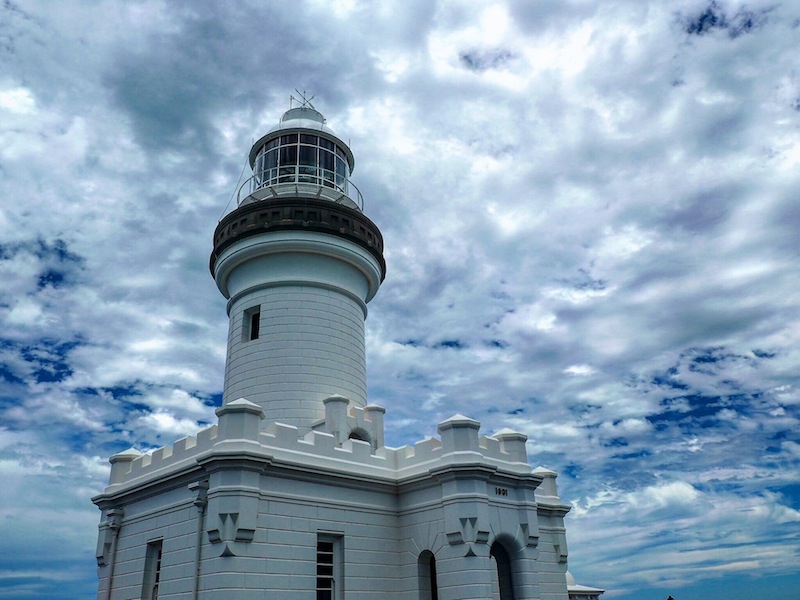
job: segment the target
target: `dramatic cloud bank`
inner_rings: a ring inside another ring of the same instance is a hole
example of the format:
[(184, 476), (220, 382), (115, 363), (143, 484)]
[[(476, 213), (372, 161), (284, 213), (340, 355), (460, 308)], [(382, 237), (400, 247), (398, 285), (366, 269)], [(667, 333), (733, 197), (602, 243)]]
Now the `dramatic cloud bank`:
[(608, 589), (608, 599), (788, 597), (800, 587), (798, 567), (800, 512), (800, 241), (800, 71), (800, 5), (788, 2), (602, 0), (179, 2), (6, 1), (0, 8), (0, 472), (0, 598), (87, 598), (95, 596), (94, 547), (99, 513), (88, 500), (107, 483), (108, 456), (132, 445), (147, 451), (212, 424), (221, 397), (227, 324), (224, 302), (207, 272), (212, 232), (237, 186), (251, 142), (277, 122), (295, 89), (305, 90), (357, 155), (354, 179), (366, 198), (365, 211), (384, 233), (389, 276), (370, 308), (367, 334), (370, 401), (387, 407), (387, 442), (395, 447), (435, 433), (437, 423), (457, 412), (479, 419), (486, 434), (509, 426), (528, 434), (530, 461), (558, 470), (561, 495), (574, 506), (567, 520), (571, 570), (580, 582)]

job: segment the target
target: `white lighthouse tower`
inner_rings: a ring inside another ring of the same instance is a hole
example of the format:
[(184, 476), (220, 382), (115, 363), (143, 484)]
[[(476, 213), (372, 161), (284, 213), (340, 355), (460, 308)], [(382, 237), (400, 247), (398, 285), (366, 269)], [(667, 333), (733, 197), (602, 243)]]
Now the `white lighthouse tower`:
[(248, 157), (254, 174), (244, 187), (246, 195), (239, 207), (222, 220), (216, 229), (210, 268), (221, 292), (228, 300), (230, 323), (224, 394), (224, 403), (243, 397), (263, 408), (267, 421), (295, 425), (303, 434), (324, 416), (323, 399), (336, 394), (348, 399), (351, 407), (365, 408), (367, 401), (364, 326), (368, 302), (375, 295), (386, 273), (381, 232), (364, 214), (362, 196), (349, 180), (355, 161), (349, 147), (325, 125), (325, 118), (307, 103), (284, 114), (279, 124), (254, 144)]
[(219, 289), (228, 300), (229, 328), (223, 404), (217, 411), (219, 423), (192, 436), (147, 454), (132, 449), (113, 456), (109, 486), (93, 500), (102, 511), (97, 550), (100, 599), (247, 600), (270, 598), (293, 600), (531, 600), (568, 600), (566, 539), (563, 518), (570, 508), (558, 498), (555, 472), (529, 466), (524, 434), (505, 429), (488, 436), (479, 434), (479, 422), (458, 414), (438, 424), (438, 435), (399, 449), (384, 446), (384, 409), (367, 402), (364, 331), (367, 305), (384, 279), (383, 239), (377, 226), (364, 215), (362, 196), (349, 180), (355, 164), (351, 150), (306, 100), (253, 145), (248, 158), (254, 174), (239, 194), (238, 207), (222, 219), (214, 234), (210, 268)]

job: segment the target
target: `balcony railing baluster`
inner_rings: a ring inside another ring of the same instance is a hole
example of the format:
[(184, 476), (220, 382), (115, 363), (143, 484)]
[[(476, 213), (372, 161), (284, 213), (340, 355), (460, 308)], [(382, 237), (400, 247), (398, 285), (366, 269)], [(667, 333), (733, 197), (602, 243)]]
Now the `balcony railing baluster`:
[[(237, 206), (249, 199), (256, 201), (266, 200), (270, 197), (274, 197), (290, 195), (295, 191), (297, 185), (308, 186), (316, 186), (320, 188), (315, 194), (322, 198), (341, 203), (344, 198), (349, 199), (360, 211), (364, 209), (363, 197), (357, 186), (348, 179), (338, 175), (333, 171), (314, 167), (314, 173), (308, 172), (300, 173), (296, 166), (291, 173), (274, 169), (254, 175), (244, 182), (240, 187), (237, 193)], [(269, 189), (272, 194), (257, 194), (258, 190)]]

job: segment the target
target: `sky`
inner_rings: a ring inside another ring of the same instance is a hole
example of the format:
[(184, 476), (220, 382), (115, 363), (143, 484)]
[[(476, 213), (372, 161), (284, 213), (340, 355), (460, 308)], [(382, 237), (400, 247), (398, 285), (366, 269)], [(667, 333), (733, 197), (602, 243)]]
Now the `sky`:
[(251, 143), (276, 124), (296, 90), (305, 91), (357, 157), (353, 180), (365, 197), (365, 212), (383, 232), (388, 273), (367, 318), (369, 401), (386, 407), (387, 446), (401, 446), (435, 434), (437, 423), (458, 412), (478, 419), (486, 435), (507, 426), (527, 434), (530, 462), (559, 471), (559, 493), (573, 507), (567, 518), (570, 570), (580, 583), (606, 589), (608, 600), (795, 598), (800, 591), (800, 240), (800, 3), (787, 1), (633, 0), (434, 0), (221, 2), (3, 0), (0, 17), (0, 598), (88, 599), (96, 595), (95, 546), (100, 513), (89, 500), (107, 485), (109, 455), (132, 446), (147, 452), (212, 424), (221, 399), (227, 332), (225, 303), (207, 270), (213, 232), (240, 182)]

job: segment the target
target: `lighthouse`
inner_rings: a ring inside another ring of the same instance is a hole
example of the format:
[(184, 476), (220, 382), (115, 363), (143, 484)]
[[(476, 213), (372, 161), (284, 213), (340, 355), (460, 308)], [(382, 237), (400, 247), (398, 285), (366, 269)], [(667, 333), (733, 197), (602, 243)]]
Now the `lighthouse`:
[(555, 471), (529, 465), (526, 435), (509, 429), (481, 435), (479, 422), (458, 413), (434, 426), (438, 435), (398, 449), (384, 445), (385, 407), (369, 403), (366, 378), (364, 328), (368, 304), (386, 277), (381, 230), (367, 217), (368, 205), (351, 179), (356, 162), (352, 151), (307, 99), (284, 113), (277, 125), (256, 141), (247, 156), (253, 173), (238, 192), (237, 205), (215, 228), (209, 267), (216, 286), (226, 299), (229, 322), (223, 399), (216, 424), (166, 447), (145, 453), (133, 448), (112, 456), (109, 484), (93, 501), (102, 512), (97, 543), (98, 599), (251, 600), (269, 598), (296, 600), (568, 600), (565, 516), (570, 508), (558, 496)]
[(229, 329), (223, 403), (244, 397), (263, 408), (266, 421), (294, 425), (305, 433), (324, 417), (323, 399), (333, 396), (347, 398), (351, 407), (365, 408), (367, 399), (364, 323), (368, 303), (376, 294), (386, 272), (381, 231), (364, 213), (362, 195), (350, 180), (355, 161), (349, 146), (326, 125), (324, 117), (307, 103), (286, 112), (277, 125), (253, 145), (248, 158), (254, 173), (240, 191), (238, 208), (226, 216), (216, 228), (210, 270), (222, 294), (228, 299)]

